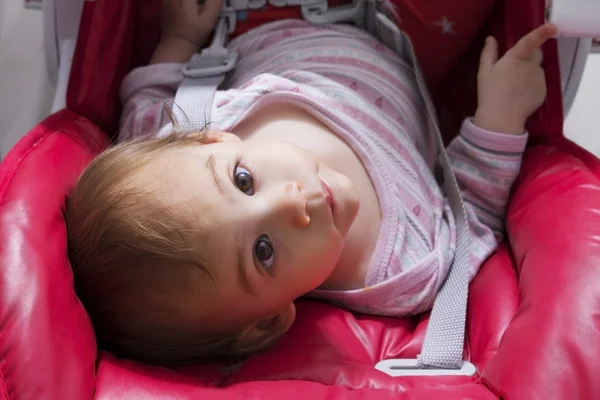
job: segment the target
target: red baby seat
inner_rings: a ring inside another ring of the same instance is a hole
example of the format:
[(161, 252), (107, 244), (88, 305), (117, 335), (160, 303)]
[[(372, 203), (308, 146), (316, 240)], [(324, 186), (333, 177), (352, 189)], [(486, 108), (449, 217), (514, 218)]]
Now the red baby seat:
[[(429, 315), (401, 319), (356, 315), (322, 302), (299, 301), (297, 321), (287, 335), (269, 352), (253, 356), (238, 370), (228, 375), (214, 368), (190, 368), (174, 371), (142, 365), (98, 351), (91, 323), (75, 294), (66, 250), (65, 197), (86, 164), (107, 145), (116, 131), (119, 111), (117, 89), (128, 70), (147, 61), (157, 38), (158, 0), (86, 0), (68, 93), (68, 108), (47, 118), (19, 142), (0, 165), (0, 399), (247, 399), (498, 399), (600, 399), (600, 240), (600, 161), (562, 137), (562, 109), (556, 43), (548, 43), (544, 49), (549, 98), (528, 126), (533, 138), (508, 209), (507, 242), (485, 263), (470, 289), (465, 358), (475, 364), (479, 372), (475, 377), (453, 376), (393, 378), (373, 368), (378, 361), (389, 358), (414, 358), (420, 351)], [(402, 27), (412, 36), (437, 103), (444, 130), (450, 137), (462, 117), (473, 112), (477, 58), (485, 34), (492, 32), (506, 48), (544, 19), (543, 0), (430, 0), (397, 0)], [(298, 10), (270, 10), (239, 25), (244, 30), (268, 17), (299, 16)], [(434, 35), (431, 21), (445, 21), (451, 22), (447, 36)]]

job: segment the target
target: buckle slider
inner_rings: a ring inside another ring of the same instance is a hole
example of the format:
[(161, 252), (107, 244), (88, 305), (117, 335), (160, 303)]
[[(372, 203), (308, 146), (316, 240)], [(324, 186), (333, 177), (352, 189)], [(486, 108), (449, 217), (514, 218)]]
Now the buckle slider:
[(234, 68), (238, 60), (238, 56), (237, 52), (231, 51), (224, 46), (227, 38), (227, 32), (229, 24), (227, 17), (221, 17), (218, 23), (210, 46), (202, 50), (201, 54), (195, 54), (182, 68), (183, 75), (188, 78), (199, 78), (215, 76), (221, 76), (230, 71)]
[(385, 373), (393, 377), (406, 376), (474, 376), (477, 372), (476, 367), (471, 363), (467, 361), (462, 362), (461, 368), (457, 369), (429, 368), (421, 368), (417, 359), (391, 359), (381, 361), (375, 365), (375, 369)]
[(207, 58), (203, 53), (194, 55), (190, 61), (185, 65), (183, 66), (182, 71), (184, 75), (189, 78), (198, 78), (222, 75), (230, 71), (234, 68), (238, 58), (238, 54), (236, 52), (232, 52), (223, 57), (215, 57)]
[(327, 0), (323, 0), (319, 2), (314, 2), (311, 0), (300, 0), (302, 8), (302, 15), (305, 20), (314, 24), (328, 24), (350, 22), (354, 23), (358, 26), (363, 26), (364, 24), (366, 12), (366, 3), (371, 0), (354, 0), (351, 4), (332, 8), (328, 8)]

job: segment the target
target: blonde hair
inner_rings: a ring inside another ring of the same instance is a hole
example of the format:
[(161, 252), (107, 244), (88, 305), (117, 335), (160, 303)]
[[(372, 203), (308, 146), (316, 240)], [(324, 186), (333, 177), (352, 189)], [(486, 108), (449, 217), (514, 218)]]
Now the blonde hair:
[(199, 243), (211, 233), (194, 231), (183, 214), (168, 208), (149, 190), (144, 190), (136, 178), (147, 164), (161, 153), (182, 146), (204, 144), (205, 134), (199, 133), (185, 136), (172, 135), (164, 138), (129, 141), (110, 148), (98, 156), (84, 171), (68, 199), (66, 215), (69, 255), (74, 275), (76, 292), (87, 310), (94, 325), (100, 346), (119, 355), (148, 363), (168, 366), (215, 362), (236, 362), (248, 355), (262, 350), (273, 344), (283, 332), (284, 322), (281, 317), (276, 317), (260, 337), (250, 342), (240, 339), (240, 333), (207, 334), (203, 327), (191, 322), (185, 308), (197, 309), (198, 303), (191, 304), (187, 299), (197, 299), (198, 287), (189, 279), (193, 271), (199, 268), (205, 272), (206, 279), (210, 279), (210, 270), (199, 256)]

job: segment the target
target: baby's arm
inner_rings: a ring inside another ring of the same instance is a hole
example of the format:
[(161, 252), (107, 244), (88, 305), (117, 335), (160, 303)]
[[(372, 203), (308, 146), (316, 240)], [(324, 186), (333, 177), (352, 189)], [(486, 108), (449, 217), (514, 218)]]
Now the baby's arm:
[(504, 225), (505, 210), (511, 188), (520, 171), (522, 155), (527, 143), (525, 124), (530, 115), (542, 105), (546, 95), (545, 74), (540, 66), (542, 59), (541, 45), (556, 33), (556, 28), (550, 25), (544, 25), (525, 36), (498, 61), (497, 56), (497, 44), (493, 38), (489, 38), (482, 53), (478, 84), (478, 108), (474, 118), (464, 122), (461, 133), (449, 146), (448, 154), (466, 203), (472, 231), (476, 239), (489, 244), (492, 232), (498, 241), (502, 236)]
[(150, 65), (133, 70), (123, 81), (120, 92), (123, 109), (119, 139), (123, 140), (155, 132), (168, 121), (167, 111), (171, 106), (176, 92), (183, 79), (181, 71), (182, 64), (207, 45), (218, 18), (222, 5), (222, 0), (208, 0), (202, 5), (198, 5), (198, 0), (163, 0), (161, 38), (151, 58)]

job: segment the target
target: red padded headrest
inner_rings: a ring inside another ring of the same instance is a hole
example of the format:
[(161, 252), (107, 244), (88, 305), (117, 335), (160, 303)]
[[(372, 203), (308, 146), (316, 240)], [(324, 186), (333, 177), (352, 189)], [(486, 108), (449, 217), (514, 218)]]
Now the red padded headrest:
[(66, 195), (83, 169), (98, 152), (108, 144), (107, 136), (88, 120), (67, 110), (49, 117), (17, 144), (0, 165), (0, 363), (7, 393), (18, 393), (21, 398), (42, 399), (91, 398), (96, 364), (96, 343), (90, 322), (73, 289), (72, 275), (66, 251), (66, 228), (63, 216)]

